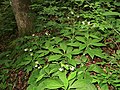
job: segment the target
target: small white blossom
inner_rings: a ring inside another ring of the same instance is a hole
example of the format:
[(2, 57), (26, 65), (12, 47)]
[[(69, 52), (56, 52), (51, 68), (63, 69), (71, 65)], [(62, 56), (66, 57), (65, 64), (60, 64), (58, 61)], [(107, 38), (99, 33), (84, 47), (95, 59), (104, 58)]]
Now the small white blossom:
[(10, 55), (5, 55), (8, 57)]
[(29, 51), (32, 51), (32, 49), (29, 49)]
[(36, 67), (38, 67), (37, 63), (35, 66)]
[(25, 49), (24, 50), (24, 51), (28, 51), (28, 48), (27, 48)]
[(79, 18), (79, 15), (76, 17)]
[(30, 56), (33, 56), (33, 53), (31, 53)]
[(71, 14), (74, 14), (73, 10), (72, 12), (71, 10)]
[(90, 22), (88, 22), (88, 25), (90, 25)]
[(35, 34), (32, 34), (32, 36), (35, 36)]
[(72, 71), (76, 70), (75, 69), (75, 67), (71, 66), (70, 69)]
[(59, 67), (59, 71), (63, 71), (65, 69), (61, 67), (60, 69)]
[(67, 17), (68, 19), (70, 18), (68, 17)]
[(85, 23), (86, 22), (82, 21), (82, 24), (85, 25)]
[(55, 37), (52, 38), (55, 39)]
[(51, 35), (47, 32), (45, 32), (45, 35)]
[(37, 68), (40, 69), (42, 67), (40, 66)]
[(38, 60), (37, 62), (36, 60), (35, 64), (39, 64)]

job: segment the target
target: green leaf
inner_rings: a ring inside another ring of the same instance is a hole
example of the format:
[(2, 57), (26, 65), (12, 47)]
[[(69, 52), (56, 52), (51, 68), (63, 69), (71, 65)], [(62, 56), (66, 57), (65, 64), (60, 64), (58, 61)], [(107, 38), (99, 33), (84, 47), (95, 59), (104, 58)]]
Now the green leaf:
[(80, 44), (79, 50), (83, 50), (86, 46), (86, 44)]
[(98, 65), (94, 64), (90, 65), (90, 67), (88, 69), (88, 71), (93, 71), (99, 73), (104, 73), (104, 72)]
[(107, 84), (103, 84), (101, 87), (101, 90), (109, 90), (108, 87), (108, 85)]
[(103, 54), (101, 49), (93, 49), (89, 48), (86, 50), (86, 54), (87, 52), (91, 57), (93, 60), (94, 56), (102, 57), (100, 58), (106, 58), (104, 54)]
[(79, 41), (85, 43), (86, 43), (85, 37), (76, 36), (75, 38)]
[(116, 12), (109, 11), (102, 14), (106, 16), (110, 15), (113, 16), (111, 15), (116, 15), (120, 16), (120, 13)]
[(63, 86), (62, 82), (58, 79), (55, 79), (50, 78), (46, 79), (41, 83), (38, 85), (37, 90), (51, 89), (57, 89), (62, 87)]
[(116, 6), (120, 6), (120, 2), (116, 2), (114, 3)]
[(50, 55), (48, 59), (48, 61), (58, 61), (61, 57), (63, 55)]
[(106, 59), (106, 58), (105, 54), (103, 54), (101, 49), (94, 49), (93, 52), (95, 52), (95, 55), (102, 58)]
[(62, 54), (60, 50), (57, 48), (49, 48), (50, 51), (56, 53)]
[(69, 62), (68, 63), (74, 66), (76, 66), (77, 62), (75, 59), (71, 59), (67, 61)]
[(63, 39), (59, 37), (55, 37), (54, 39), (56, 43), (58, 43), (62, 41)]
[(68, 77), (68, 81), (74, 78), (75, 78), (77, 72), (75, 70), (73, 73), (72, 71)]
[(27, 88), (27, 90), (36, 90), (36, 86), (31, 84), (31, 86), (30, 84)]
[(48, 51), (43, 51), (42, 53), (38, 55), (38, 57), (42, 57), (48, 54), (50, 52)]
[(73, 55), (80, 54), (82, 52), (78, 49), (74, 49), (71, 53)]
[(73, 48), (74, 47), (68, 47), (67, 50), (66, 54), (67, 52), (67, 54), (72, 52)]
[(89, 48), (86, 50), (86, 54), (87, 52), (91, 57), (93, 59), (95, 54), (94, 49)]
[(80, 90), (97, 90), (95, 86), (88, 81), (84, 79), (80, 79), (82, 80), (78, 80), (74, 82), (72, 86), (70, 86), (70, 89), (75, 88), (73, 89)]
[(60, 43), (60, 48), (65, 52), (67, 49), (67, 45), (63, 42), (64, 43)]
[(40, 74), (37, 79), (36, 82), (40, 81), (40, 80), (44, 77), (45, 73), (41, 74)]
[(100, 46), (105, 46), (105, 44), (99, 43), (92, 43), (89, 45)]
[(31, 61), (32, 60), (26, 60), (28, 61), (24, 61), (20, 62), (18, 66), (21, 66), (29, 64)]
[(72, 55), (68, 53), (69, 54), (64, 54), (64, 56), (68, 57), (70, 60), (72, 57)]
[(60, 79), (64, 84), (65, 89), (67, 90), (68, 85), (68, 81), (66, 77), (66, 72), (59, 72), (58, 75)]
[(81, 43), (77, 42), (73, 42), (75, 43), (69, 43), (66, 45), (77, 47), (79, 47)]
[(39, 74), (39, 70), (36, 70), (32, 71), (32, 73), (28, 81), (28, 84), (35, 84), (36, 78), (37, 78)]
[(91, 39), (90, 44), (95, 43), (97, 43), (101, 41), (101, 39)]
[(91, 34), (90, 33), (90, 37), (97, 39), (99, 39), (99, 37), (95, 35)]

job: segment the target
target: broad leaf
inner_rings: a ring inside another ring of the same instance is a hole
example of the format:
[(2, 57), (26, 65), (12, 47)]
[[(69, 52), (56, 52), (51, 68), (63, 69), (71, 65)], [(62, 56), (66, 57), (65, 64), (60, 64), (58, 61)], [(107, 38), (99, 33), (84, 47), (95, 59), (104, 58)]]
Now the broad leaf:
[(80, 54), (82, 52), (78, 49), (74, 49), (71, 53), (73, 55)]
[(37, 90), (51, 89), (55, 89), (60, 88), (63, 86), (62, 82), (58, 79), (53, 79), (50, 78), (46, 79), (41, 83), (38, 85)]
[(106, 12), (102, 14), (106, 16), (110, 15), (113, 16), (111, 15), (116, 15), (120, 16), (120, 13), (116, 12), (108, 11), (110, 12)]
[(88, 71), (93, 71), (99, 73), (104, 73), (104, 72), (98, 65), (94, 64), (90, 65), (90, 67), (88, 69)]
[(65, 52), (67, 49), (67, 45), (63, 42), (64, 43), (60, 43), (60, 48)]
[(68, 81), (66, 77), (66, 72), (59, 72), (58, 75), (61, 81), (63, 82), (65, 89), (67, 89), (68, 85)]
[(73, 42), (75, 43), (69, 43), (66, 45), (77, 47), (79, 47), (81, 43), (77, 42)]
[(48, 54), (49, 52), (50, 51), (46, 51), (42, 52), (39, 56), (38, 54), (38, 57), (42, 57)]
[(70, 86), (71, 90), (73, 88), (77, 90), (97, 90), (95, 86), (88, 81), (84, 79), (80, 79), (82, 80), (78, 80), (74, 82), (72, 86)]
[(80, 44), (79, 50), (81, 50), (85, 49), (86, 45), (87, 44)]
[(62, 54), (61, 51), (57, 48), (49, 48), (50, 51), (55, 53), (59, 53)]
[(86, 54), (87, 52), (91, 57), (93, 59), (95, 54), (94, 49), (89, 48), (86, 50)]
[(70, 80), (74, 78), (75, 78), (77, 72), (75, 70), (73, 73), (72, 71), (68, 77), (68, 80)]
[(91, 43), (91, 45), (98, 46), (105, 46), (105, 44), (99, 43)]
[(85, 37), (76, 36), (75, 38), (79, 41), (85, 43), (86, 43)]
[(101, 87), (101, 90), (109, 90), (108, 87), (108, 85), (107, 84), (103, 84)]
[(50, 55), (48, 59), (48, 61), (58, 61), (61, 57), (63, 55)]

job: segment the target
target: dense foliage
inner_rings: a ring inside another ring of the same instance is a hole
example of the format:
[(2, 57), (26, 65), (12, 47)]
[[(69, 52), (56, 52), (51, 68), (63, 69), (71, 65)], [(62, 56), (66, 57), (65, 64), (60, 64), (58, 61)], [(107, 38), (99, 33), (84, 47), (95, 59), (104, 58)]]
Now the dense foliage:
[[(120, 6), (120, 2), (111, 0), (67, 0), (69, 1), (63, 0), (33, 0), (31, 7), (35, 16), (35, 20), (34, 24), (36, 33), (33, 33), (32, 36), (27, 36), (19, 38), (15, 40), (10, 42), (9, 50), (0, 54), (0, 78), (0, 89), (7, 89), (5, 88), (13, 89), (18, 83), (22, 82), (19, 78), (23, 76), (23, 72), (27, 73), (24, 78), (22, 78), (24, 82), (27, 75), (28, 74), (29, 79), (28, 80), (27, 90), (86, 90), (120, 90), (120, 37), (120, 9), (119, 11)], [(11, 79), (12, 75), (16, 79)], [(6, 16), (8, 11), (6, 11), (5, 14)], [(4, 28), (9, 29), (9, 26)], [(0, 28), (5, 26), (1, 25)], [(25, 87), (21, 87), (24, 89)]]

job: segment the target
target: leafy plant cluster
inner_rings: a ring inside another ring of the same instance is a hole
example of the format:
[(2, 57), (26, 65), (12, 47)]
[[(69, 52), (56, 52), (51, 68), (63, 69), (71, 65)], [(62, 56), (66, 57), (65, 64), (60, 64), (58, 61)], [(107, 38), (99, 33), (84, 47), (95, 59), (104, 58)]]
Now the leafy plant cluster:
[(11, 6), (11, 5), (9, 0), (1, 0), (0, 3), (0, 37), (6, 34), (7, 33), (14, 33), (15, 29), (16, 29), (16, 25), (15, 20)]
[[(6, 62), (1, 61), (0, 67), (1, 66), (0, 70), (2, 73), (0, 74), (1, 80), (0, 86), (3, 90), (7, 87), (5, 86), (12, 87), (10, 83), (9, 85), (6, 81), (8, 77), (3, 75), (9, 73), (10, 69), (15, 69), (17, 70), (22, 69), (28, 73), (31, 73), (28, 82), (28, 86), (27, 90), (52, 90), (50, 89), (57, 90), (95, 90), (99, 89), (104, 90), (109, 90), (109, 88), (114, 88), (112, 89), (120, 90), (120, 69), (119, 71), (120, 65), (120, 52), (119, 48), (120, 38), (119, 40), (120, 32), (119, 26), (120, 24), (120, 20), (119, 18), (120, 14), (118, 8), (120, 2), (110, 0), (105, 2), (104, 0), (95, 1), (83, 0), (73, 0), (67, 1), (59, 0), (61, 1), (51, 0), (47, 0), (41, 1), (43, 0), (38, 0), (36, 4), (34, 1), (32, 6), (36, 13), (37, 18), (35, 23), (37, 31), (45, 29), (51, 30), (54, 29), (58, 29), (60, 32), (54, 35), (52, 34), (47, 34), (43, 36), (39, 37), (34, 34), (31, 36), (25, 36), (24, 38), (20, 38), (15, 41), (11, 43), (11, 47), (15, 47), (8, 51), (0, 54), (0, 58)], [(102, 48), (106, 47), (112, 48), (116, 53), (109, 53)]]

